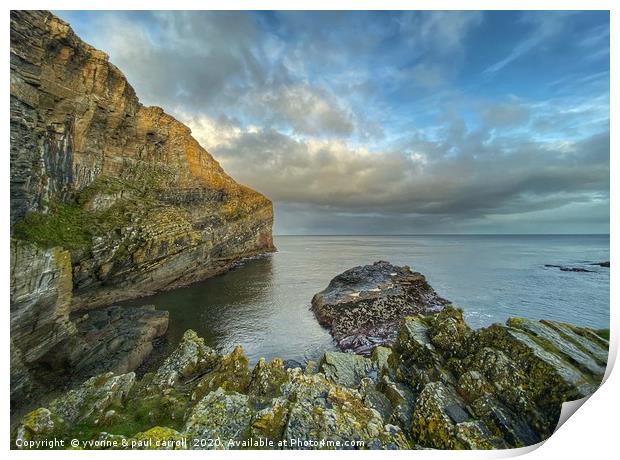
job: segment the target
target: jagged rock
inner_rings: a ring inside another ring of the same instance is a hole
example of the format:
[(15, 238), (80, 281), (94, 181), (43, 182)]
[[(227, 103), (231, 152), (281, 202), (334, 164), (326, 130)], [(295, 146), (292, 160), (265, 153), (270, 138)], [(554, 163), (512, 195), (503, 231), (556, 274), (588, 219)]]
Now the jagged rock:
[(317, 362), (313, 360), (309, 360), (304, 368), (304, 373), (308, 375), (316, 374), (318, 371), (318, 364)]
[(582, 349), (596, 360), (599, 365), (606, 366), (608, 354), (609, 342), (598, 335), (587, 329), (578, 328), (569, 324), (546, 320), (542, 320), (541, 323), (558, 331), (562, 338)]
[(466, 422), (470, 419), (470, 415), (465, 407), (465, 403), (458, 396), (453, 389), (440, 382), (431, 382), (425, 386), (416, 401), (415, 409), (412, 415), (412, 435), (422, 446), (446, 449), (477, 448), (472, 446), (465, 446), (461, 444), (456, 435), (456, 429), (458, 424)]
[(544, 266), (548, 268), (557, 268), (561, 271), (568, 272), (592, 272), (592, 270), (589, 270), (582, 267), (570, 267), (558, 265), (550, 264), (545, 264)]
[(252, 372), (248, 388), (248, 394), (257, 397), (273, 399), (281, 394), (281, 385), (287, 381), (287, 373), (284, 362), (279, 357), (268, 363), (261, 357)]
[(217, 359), (215, 352), (204, 344), (204, 339), (200, 337), (191, 329), (185, 332), (179, 345), (171, 355), (166, 358), (155, 374), (150, 384), (151, 387), (161, 389), (172, 387), (182, 382), (198, 376), (205, 372), (208, 369), (214, 367)]
[(58, 248), (42, 249), (32, 244), (11, 239), (10, 311), (11, 331), (11, 400), (12, 406), (21, 402), (28, 396), (33, 386), (40, 378), (31, 376), (33, 369), (42, 365), (49, 368), (55, 366), (59, 358), (49, 351), (76, 334), (76, 328), (69, 318), (72, 294), (71, 285), (71, 262), (69, 252)]
[(54, 430), (55, 426), (50, 410), (45, 408), (39, 408), (29, 413), (22, 421), (20, 425), (17, 429), (16, 438), (22, 441), (28, 441), (39, 436), (43, 437), (50, 433)]
[(229, 441), (242, 441), (246, 435), (250, 425), (252, 414), (247, 395), (224, 391), (221, 387), (201, 399), (191, 413), (185, 426), (185, 432), (192, 438), (200, 438), (206, 441), (218, 439), (222, 440), (222, 445), (213, 444), (211, 447), (208, 443), (197, 447), (223, 449), (228, 448)]
[(410, 268), (394, 266), (387, 262), (379, 261), (371, 265), (361, 266), (350, 269), (332, 279), (326, 289), (316, 294), (312, 300), (312, 309), (319, 322), (330, 330), (339, 347), (344, 350), (352, 350), (362, 353), (369, 353), (376, 345), (389, 344), (394, 341), (398, 325), (405, 316), (421, 313), (437, 312), (449, 303), (437, 295), (420, 273), (412, 272)]
[(392, 410), (390, 415), (389, 422), (395, 425), (408, 429), (411, 425), (411, 417), (415, 403), (415, 397), (411, 388), (407, 385), (401, 382), (393, 382), (388, 376), (384, 376), (378, 387), (378, 388), (386, 397), (390, 401)]
[[(229, 391), (239, 392), (243, 393), (247, 391), (251, 378), (248, 359), (244, 354), (241, 346), (237, 346), (230, 354), (218, 358), (216, 362), (215, 367), (200, 378), (192, 394), (192, 399), (198, 399), (210, 392), (219, 388)], [(260, 369), (256, 371), (258, 377), (263, 377), (263, 373)]]
[(385, 422), (390, 422), (392, 414), (392, 405), (390, 399), (382, 392), (379, 389), (375, 382), (368, 378), (363, 378), (358, 387), (359, 392), (365, 405), (366, 406), (377, 411)]
[(505, 439), (507, 444), (511, 446), (519, 447), (531, 445), (541, 441), (540, 437), (528, 424), (524, 419), (523, 414), (516, 414), (490, 395), (487, 394), (474, 401), (471, 406), (476, 416), (480, 417), (485, 423), (487, 427), (492, 427), (492, 432)]
[(252, 421), (250, 437), (264, 438), (275, 443), (282, 441), (289, 411), (289, 400), (283, 397), (277, 397), (272, 400), (270, 405), (258, 411), (254, 416)]
[(11, 369), (12, 379), (11, 392), (12, 406), (23, 404), (27, 395), (35, 390), (42, 392), (59, 380), (83, 380), (88, 377), (103, 372), (125, 373), (135, 370), (151, 352), (153, 340), (165, 334), (168, 323), (168, 312), (155, 311), (154, 307), (111, 307), (92, 311), (87, 314), (72, 318), (70, 307), (72, 292), (70, 252), (58, 248), (41, 249), (33, 244), (11, 240)]
[(155, 306), (131, 307), (120, 307), (116, 306), (92, 311), (75, 320), (79, 338), (70, 345), (74, 348), (67, 353), (74, 358), (71, 368), (75, 374), (87, 376), (106, 371), (110, 371), (118, 374), (132, 371), (138, 368), (153, 349), (153, 340), (164, 335), (168, 326), (168, 312), (155, 310)]
[(11, 282), (10, 286), (11, 304), (11, 339), (20, 350), (24, 363), (31, 364), (44, 357), (49, 350), (75, 333), (75, 326), (69, 321), (70, 306), (72, 297), (71, 264), (70, 253), (60, 248), (42, 249), (32, 244), (11, 240)]
[(53, 401), (49, 406), (52, 413), (64, 423), (72, 424), (84, 421), (88, 419), (94, 419), (93, 423), (97, 424), (99, 417), (103, 416), (108, 408), (115, 404), (121, 404), (135, 383), (135, 373), (130, 373), (116, 376), (112, 373), (103, 374), (89, 379), (80, 387)]
[(379, 372), (389, 369), (389, 358), (393, 351), (390, 348), (382, 346), (377, 346), (372, 350), (371, 358)]
[(372, 370), (376, 380), (377, 371), (373, 369), (372, 361), (362, 356), (349, 353), (331, 352), (326, 352), (323, 356), (319, 364), (319, 369), (328, 379), (337, 384), (349, 387), (357, 387), (363, 378), (368, 377)]
[(610, 268), (610, 261), (605, 261), (603, 262), (594, 263), (591, 265), (596, 265), (601, 267)]
[(546, 345), (555, 349), (569, 361), (583, 371), (590, 374), (603, 374), (605, 370), (605, 366), (597, 363), (595, 359), (570, 341), (565, 339), (559, 332), (543, 323), (523, 318), (513, 318), (507, 322), (507, 325), (513, 327), (523, 330), (535, 336)]
[(344, 449), (353, 440), (361, 442), (363, 448), (408, 448), (408, 443), (399, 428), (385, 423), (377, 411), (364, 405), (359, 393), (332, 383), (321, 374), (308, 376), (293, 370), (290, 374), (290, 383), (284, 384), (283, 393), (291, 402), (287, 421), (283, 435), (284, 439), (294, 439), (301, 442), (296, 448), (318, 448), (322, 446), (311, 444), (323, 439), (340, 444)]
[(470, 370), (460, 375), (456, 388), (459, 394), (465, 401), (470, 402), (475, 400), (484, 395), (492, 393), (493, 389), (490, 383), (477, 371), (474, 370)]

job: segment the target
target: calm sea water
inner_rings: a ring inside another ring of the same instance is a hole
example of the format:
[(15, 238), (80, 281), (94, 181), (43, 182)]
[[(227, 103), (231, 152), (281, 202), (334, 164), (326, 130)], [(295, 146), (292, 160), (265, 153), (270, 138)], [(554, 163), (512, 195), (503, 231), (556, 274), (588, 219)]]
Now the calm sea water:
[[(128, 304), (152, 304), (171, 313), (165, 351), (175, 346), (186, 329), (193, 328), (211, 346), (221, 351), (226, 351), (241, 343), (252, 362), (263, 356), (269, 359), (277, 356), (302, 362), (319, 357), (323, 351), (333, 348), (330, 334), (319, 326), (309, 308), (312, 295), (325, 288), (333, 276), (353, 266), (384, 260), (400, 265), (405, 264), (424, 274), (437, 292), (464, 310), (467, 321), (474, 327), (482, 327), (514, 316), (565, 321), (598, 328), (609, 327), (609, 269), (586, 264), (609, 260), (609, 236), (488, 236), (286, 236), (274, 237), (278, 252), (266, 257), (249, 261), (231, 272), (188, 287), (133, 301)], [(592, 273), (563, 272), (556, 268), (547, 268), (545, 263), (592, 269)]]

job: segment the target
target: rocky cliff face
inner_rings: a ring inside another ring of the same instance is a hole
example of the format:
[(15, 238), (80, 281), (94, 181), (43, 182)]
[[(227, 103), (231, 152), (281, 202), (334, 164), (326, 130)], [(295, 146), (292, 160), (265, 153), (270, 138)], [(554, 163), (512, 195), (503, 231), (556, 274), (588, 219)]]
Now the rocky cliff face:
[(48, 12), (11, 11), (11, 218), (12, 339), (15, 359), (32, 363), (74, 332), (67, 313), (92, 308), (186, 284), (223, 271), (238, 258), (272, 250), (272, 204), (266, 197), (233, 181), (192, 136), (188, 128), (156, 107), (143, 107), (122, 73), (108, 61), (106, 54), (81, 41), (66, 23)]
[(268, 199), (231, 179), (191, 135), (188, 128), (158, 108), (142, 106), (122, 73), (109, 62), (106, 55), (81, 41), (67, 24), (49, 13), (13, 11), (11, 15), (11, 216), (15, 236), (47, 247), (60, 246), (71, 251), (73, 263), (73, 308), (88, 308), (190, 282), (222, 270), (230, 261), (245, 255), (273, 249), (271, 236), (272, 206)]
[(251, 370), (241, 347), (224, 356), (209, 348), (193, 331), (187, 331), (178, 349), (167, 358), (159, 369), (137, 380), (135, 374), (103, 374), (27, 415), (13, 433), (14, 446), (36, 447), (36, 442), (55, 437), (62, 440), (79, 439), (81, 448), (152, 449), (327, 448), (368, 449), (391, 448), (485, 449), (519, 447), (541, 442), (554, 432), (563, 402), (593, 393), (604, 375), (608, 342), (591, 330), (557, 322), (511, 319), (506, 326), (496, 325), (477, 331), (470, 330), (458, 309), (448, 307), (434, 315), (404, 318), (394, 347), (376, 347), (369, 358), (349, 353), (327, 352), (318, 363), (310, 362), (303, 368), (287, 368), (280, 358), (268, 363), (261, 359)]

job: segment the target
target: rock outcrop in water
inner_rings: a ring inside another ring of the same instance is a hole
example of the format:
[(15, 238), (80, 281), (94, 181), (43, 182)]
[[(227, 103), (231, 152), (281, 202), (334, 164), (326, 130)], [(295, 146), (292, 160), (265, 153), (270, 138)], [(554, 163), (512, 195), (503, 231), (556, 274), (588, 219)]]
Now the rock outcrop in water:
[[(27, 396), (29, 385), (37, 382), (37, 369), (66, 364), (76, 357), (63, 355), (77, 331), (68, 314), (176, 287), (222, 272), (241, 258), (272, 250), (272, 203), (262, 195), (233, 181), (191, 135), (190, 130), (158, 107), (144, 107), (121, 72), (109, 62), (106, 54), (81, 41), (66, 23), (47, 11), (11, 11), (10, 165), (11, 169), (11, 370), (13, 403)], [(146, 350), (151, 332), (144, 332), (141, 349)], [(126, 362), (137, 362), (136, 354)], [(152, 329), (162, 331), (162, 324)]]
[(251, 370), (240, 346), (226, 356), (215, 353), (192, 331), (186, 332), (180, 345), (157, 370), (137, 380), (134, 373), (115, 375), (108, 373), (94, 377), (75, 390), (28, 414), (13, 432), (14, 446), (36, 446), (37, 441), (54, 438), (65, 440), (79, 439), (83, 448), (309, 448), (392, 448), (485, 449), (527, 446), (545, 439), (554, 432), (563, 402), (592, 394), (603, 378), (609, 343), (591, 330), (562, 323), (513, 318), (504, 326), (497, 324), (474, 332), (465, 324), (460, 310), (449, 307), (436, 314), (404, 318), (393, 347), (376, 347), (370, 357), (328, 351), (318, 363), (310, 362), (303, 368), (287, 369), (279, 358), (268, 363), (261, 359)]
[(367, 353), (379, 344), (390, 344), (395, 339), (398, 325), (405, 316), (421, 313), (434, 313), (450, 303), (438, 295), (428, 283), (422, 274), (413, 271), (407, 266), (399, 267), (384, 261), (378, 261), (371, 265), (354, 267), (333, 278), (326, 289), (316, 294), (312, 300), (312, 309), (320, 324), (328, 328), (341, 350), (350, 350), (360, 353)]

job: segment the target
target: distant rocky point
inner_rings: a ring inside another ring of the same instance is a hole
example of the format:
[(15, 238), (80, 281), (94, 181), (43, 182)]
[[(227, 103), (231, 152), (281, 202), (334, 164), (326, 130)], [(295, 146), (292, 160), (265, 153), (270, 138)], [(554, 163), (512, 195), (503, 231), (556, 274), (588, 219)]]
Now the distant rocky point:
[[(569, 272), (582, 272), (586, 273), (596, 271), (582, 267), (577, 267), (552, 264), (545, 264), (544, 267), (551, 268), (557, 268), (562, 271)], [(598, 266), (606, 268), (610, 268), (610, 261), (603, 261), (605, 262), (588, 263), (587, 266)]]
[(438, 295), (426, 281), (425, 276), (406, 267), (395, 266), (385, 261), (378, 261), (371, 265), (354, 267), (333, 278), (326, 289), (316, 294), (312, 300), (312, 309), (320, 324), (328, 328), (340, 349), (363, 353), (368, 353), (377, 345), (392, 343), (396, 337), (398, 326), (404, 317), (416, 314), (436, 313), (450, 303)]
[(603, 262), (594, 263), (591, 265), (595, 265), (603, 267), (610, 268), (610, 261), (605, 261)]

